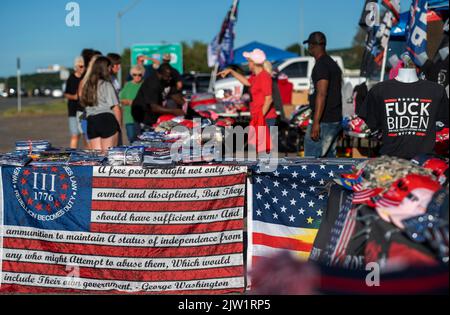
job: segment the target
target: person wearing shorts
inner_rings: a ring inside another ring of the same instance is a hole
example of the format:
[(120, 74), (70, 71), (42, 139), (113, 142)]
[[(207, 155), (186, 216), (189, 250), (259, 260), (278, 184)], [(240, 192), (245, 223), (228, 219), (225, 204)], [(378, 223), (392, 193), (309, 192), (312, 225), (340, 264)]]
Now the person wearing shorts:
[(98, 57), (95, 61), (83, 87), (81, 95), (81, 104), (86, 108), (87, 126), (87, 133), (89, 140), (90, 149), (101, 151), (105, 155), (109, 148), (118, 145), (118, 136), (121, 129), (121, 111), (118, 98), (116, 92), (112, 83), (110, 73), (111, 63), (109, 59), (105, 57)]
[(70, 148), (74, 149), (78, 148), (80, 138), (82, 139), (85, 147), (87, 146), (87, 142), (85, 139), (83, 130), (79, 118), (83, 112), (83, 108), (80, 106), (78, 94), (78, 89), (83, 75), (85, 71), (84, 59), (81, 57), (76, 57), (74, 64), (74, 73), (71, 74), (66, 83), (66, 87), (64, 95), (68, 101), (69, 129), (71, 138), (70, 139)]

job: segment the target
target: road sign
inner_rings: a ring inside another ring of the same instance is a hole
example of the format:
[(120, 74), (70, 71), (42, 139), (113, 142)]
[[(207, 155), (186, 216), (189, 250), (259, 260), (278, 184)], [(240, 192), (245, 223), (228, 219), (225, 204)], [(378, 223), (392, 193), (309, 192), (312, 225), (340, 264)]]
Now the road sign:
[[(142, 55), (153, 58), (162, 62), (163, 54), (171, 54), (171, 65), (181, 73), (183, 73), (183, 53), (181, 44), (175, 43), (177, 44), (141, 44), (133, 45), (131, 49), (131, 63), (133, 66), (137, 64), (137, 56)], [(144, 65), (149, 65), (153, 63), (148, 59)]]

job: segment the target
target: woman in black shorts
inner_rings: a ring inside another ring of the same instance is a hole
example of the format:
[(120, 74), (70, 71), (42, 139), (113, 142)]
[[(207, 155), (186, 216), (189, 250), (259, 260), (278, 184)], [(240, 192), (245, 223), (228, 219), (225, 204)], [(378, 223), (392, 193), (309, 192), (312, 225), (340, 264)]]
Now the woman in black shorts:
[(120, 123), (122, 120), (119, 100), (111, 81), (110, 71), (111, 63), (107, 57), (98, 57), (95, 61), (83, 87), (81, 98), (81, 104), (86, 108), (87, 124), (87, 132), (89, 140), (90, 148), (96, 150), (100, 150), (105, 154), (110, 147), (116, 146), (118, 142), (118, 135), (121, 128)]

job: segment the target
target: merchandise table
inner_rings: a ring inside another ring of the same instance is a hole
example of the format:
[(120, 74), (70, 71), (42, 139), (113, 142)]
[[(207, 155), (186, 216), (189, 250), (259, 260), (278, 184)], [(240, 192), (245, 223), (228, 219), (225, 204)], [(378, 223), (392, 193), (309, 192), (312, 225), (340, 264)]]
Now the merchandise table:
[[(183, 166), (172, 168), (146, 169), (139, 167), (82, 167), (55, 166), (51, 167), (0, 167), (0, 220), (2, 227), (0, 237), (0, 255), (1, 293), (152, 294), (224, 294), (245, 293), (252, 284), (247, 272), (260, 261), (286, 250), (302, 260), (308, 259), (322, 219), (327, 209), (328, 190), (336, 175), (349, 171), (360, 160), (344, 159), (282, 159), (281, 164), (257, 166), (253, 163)], [(346, 279), (351, 276), (348, 272), (325, 269), (324, 276), (331, 272), (330, 283), (324, 282), (324, 292), (343, 292), (344, 288), (333, 287), (336, 277)], [(359, 273), (356, 283), (362, 286), (365, 276)]]

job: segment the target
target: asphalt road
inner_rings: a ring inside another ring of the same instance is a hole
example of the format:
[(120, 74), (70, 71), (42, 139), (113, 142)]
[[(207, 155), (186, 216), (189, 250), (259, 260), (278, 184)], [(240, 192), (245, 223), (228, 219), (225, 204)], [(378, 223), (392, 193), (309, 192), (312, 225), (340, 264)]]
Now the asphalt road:
[[(47, 103), (56, 99), (49, 97), (22, 97), (22, 106), (25, 107), (30, 105), (43, 104)], [(6, 98), (0, 97), (0, 111), (12, 108), (17, 108), (17, 98)]]

